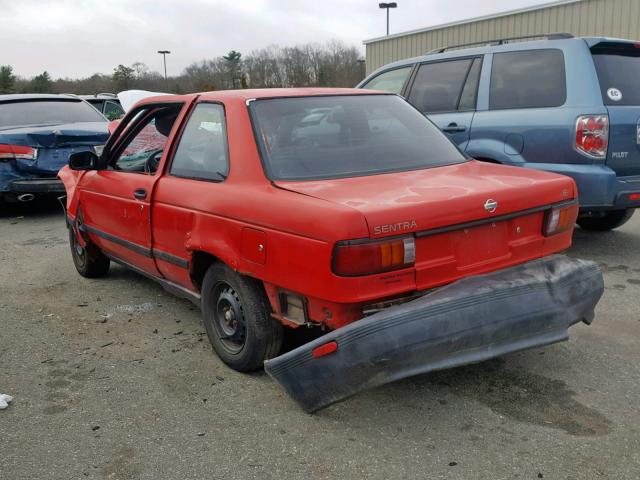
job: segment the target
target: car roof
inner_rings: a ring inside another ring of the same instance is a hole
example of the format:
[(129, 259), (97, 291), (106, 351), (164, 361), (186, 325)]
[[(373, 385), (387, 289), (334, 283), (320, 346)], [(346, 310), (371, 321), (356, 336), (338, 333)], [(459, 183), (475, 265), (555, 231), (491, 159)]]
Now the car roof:
[(75, 95), (65, 94), (5, 94), (0, 96), (0, 102), (13, 102), (35, 100), (58, 100), (62, 99), (67, 100), (80, 100)]
[(264, 89), (222, 90), (197, 93), (182, 95), (166, 95), (149, 97), (142, 100), (137, 104), (157, 103), (160, 102), (164, 103), (183, 102), (198, 97), (205, 100), (240, 100), (245, 101), (269, 98), (301, 97), (316, 96), (345, 95), (359, 95), (376, 94), (389, 95), (389, 92), (348, 88), (266, 88)]
[(389, 70), (427, 61), (432, 61), (450, 59), (461, 57), (474, 56), (503, 51), (509, 51), (531, 49), (538, 46), (543, 47), (548, 47), (555, 46), (560, 47), (564, 44), (578, 42), (585, 42), (590, 47), (602, 42), (614, 42), (637, 43), (637, 41), (626, 39), (603, 37), (571, 37), (567, 38), (542, 38), (534, 40), (516, 41), (499, 44), (495, 44), (489, 39), (485, 45), (478, 41), (478, 46), (472, 46), (468, 47), (462, 46), (458, 48), (451, 46), (452, 49), (440, 53), (432, 52), (426, 52), (421, 55), (388, 63), (371, 72), (359, 85), (368, 80), (375, 75), (383, 71)]

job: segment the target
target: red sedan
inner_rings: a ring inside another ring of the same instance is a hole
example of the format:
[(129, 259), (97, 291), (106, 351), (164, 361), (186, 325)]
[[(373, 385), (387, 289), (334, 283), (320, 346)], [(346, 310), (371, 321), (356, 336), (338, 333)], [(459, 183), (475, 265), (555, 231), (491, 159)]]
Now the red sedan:
[[(306, 410), (313, 411), (365, 388), (419, 373), (474, 362), (522, 349), (567, 339), (568, 327), (582, 320), (589, 324), (603, 290), (602, 275), (595, 264), (554, 254), (569, 248), (578, 208), (575, 184), (570, 178), (543, 172), (484, 163), (465, 157), (432, 123), (397, 95), (350, 89), (273, 89), (211, 92), (191, 95), (154, 97), (138, 103), (119, 124), (99, 157), (93, 152), (75, 153), (59, 174), (67, 190), (67, 216), (73, 260), (80, 275), (91, 277), (106, 275), (112, 260), (160, 282), (164, 287), (201, 305), (208, 337), (220, 358), (235, 370), (248, 371), (264, 367)], [(279, 356), (284, 328), (304, 327), (326, 332), (316, 340)]]

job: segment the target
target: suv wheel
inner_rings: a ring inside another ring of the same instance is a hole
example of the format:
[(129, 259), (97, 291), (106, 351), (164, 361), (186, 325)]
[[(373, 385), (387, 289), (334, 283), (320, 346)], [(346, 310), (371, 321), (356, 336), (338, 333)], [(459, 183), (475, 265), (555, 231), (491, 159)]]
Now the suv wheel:
[(585, 217), (577, 219), (577, 223), (582, 229), (593, 231), (607, 231), (621, 226), (627, 222), (633, 215), (635, 210), (633, 209), (627, 209), (623, 210), (614, 210), (607, 212), (602, 216), (598, 217)]
[(78, 242), (73, 228), (69, 228), (69, 238), (71, 251), (74, 264), (79, 274), (87, 278), (95, 278), (103, 276), (107, 274), (110, 266), (110, 261), (97, 246), (89, 242), (83, 248)]
[(267, 297), (261, 284), (255, 280), (238, 274), (222, 264), (213, 264), (204, 277), (202, 291), (202, 306), (203, 318), (208, 338), (219, 357), (229, 366), (238, 371), (246, 372), (261, 368), (265, 360), (277, 356), (282, 346), (283, 328), (281, 323), (271, 317), (271, 308)]

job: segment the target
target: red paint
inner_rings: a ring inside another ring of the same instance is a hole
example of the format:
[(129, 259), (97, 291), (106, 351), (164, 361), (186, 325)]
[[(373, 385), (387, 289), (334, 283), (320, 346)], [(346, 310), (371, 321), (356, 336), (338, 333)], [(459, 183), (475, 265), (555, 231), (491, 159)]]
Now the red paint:
[[(281, 289), (306, 296), (309, 318), (333, 330), (362, 317), (362, 306), (446, 284), (463, 277), (493, 271), (567, 249), (571, 243), (572, 228), (548, 237), (543, 236), (544, 211), (496, 222), (434, 235), (415, 237), (415, 261), (397, 270), (361, 276), (337, 276), (332, 270), (333, 253), (337, 243), (345, 240), (376, 239), (425, 231), (477, 220), (489, 220), (497, 216), (570, 200), (576, 197), (575, 183), (570, 178), (539, 171), (472, 161), (462, 164), (415, 171), (335, 180), (272, 183), (265, 176), (257, 150), (246, 103), (250, 98), (336, 94), (367, 95), (370, 91), (345, 89), (272, 89), (211, 92), (198, 95), (167, 96), (145, 99), (140, 104), (177, 101), (184, 103), (155, 176), (109, 170), (81, 172), (64, 169), (59, 173), (68, 191), (67, 206), (72, 219), (81, 207), (86, 224), (152, 251), (160, 251), (189, 264), (187, 269), (158, 256), (147, 256), (93, 234), (90, 238), (106, 251), (158, 277), (162, 277), (196, 292), (198, 288), (190, 276), (194, 252), (206, 252), (238, 271), (263, 281), (276, 318), (281, 316), (277, 293)], [(169, 176), (168, 166), (191, 108), (202, 101), (223, 103), (225, 109), (230, 163), (229, 178), (218, 183)], [(492, 214), (483, 207), (488, 198), (498, 202), (498, 208)], [(144, 187), (149, 194), (145, 200), (134, 199), (133, 191)]]

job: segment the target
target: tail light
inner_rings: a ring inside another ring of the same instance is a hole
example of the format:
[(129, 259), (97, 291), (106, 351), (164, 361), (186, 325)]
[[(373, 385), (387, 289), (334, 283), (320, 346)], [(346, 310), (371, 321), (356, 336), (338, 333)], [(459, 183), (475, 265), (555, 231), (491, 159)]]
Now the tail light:
[(28, 146), (14, 145), (4, 144), (0, 144), (0, 161), (7, 161), (15, 159), (35, 160), (37, 156), (37, 149)]
[(577, 201), (567, 205), (554, 207), (550, 210), (546, 212), (543, 228), (543, 233), (546, 237), (564, 232), (573, 228), (577, 218), (579, 209)]
[(334, 248), (333, 257), (333, 272), (342, 276), (355, 276), (379, 273), (403, 268), (413, 265), (415, 261), (415, 241), (412, 237), (406, 237), (372, 241), (368, 240), (359, 240), (338, 242)]
[(603, 159), (607, 156), (609, 125), (609, 120), (607, 115), (588, 115), (578, 117), (576, 124), (576, 132), (575, 148), (579, 151), (595, 158)]

